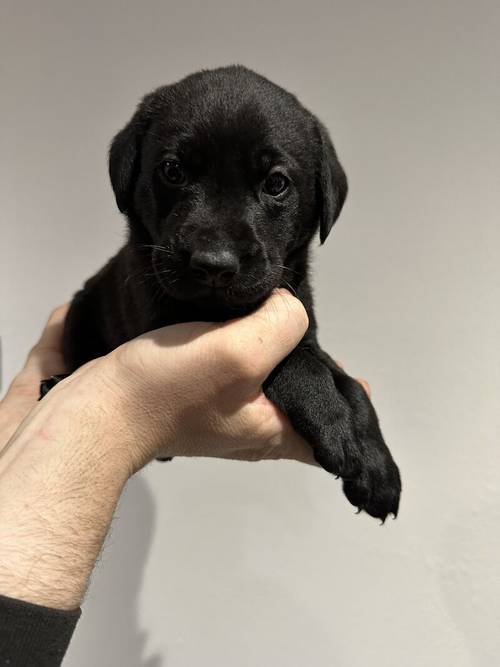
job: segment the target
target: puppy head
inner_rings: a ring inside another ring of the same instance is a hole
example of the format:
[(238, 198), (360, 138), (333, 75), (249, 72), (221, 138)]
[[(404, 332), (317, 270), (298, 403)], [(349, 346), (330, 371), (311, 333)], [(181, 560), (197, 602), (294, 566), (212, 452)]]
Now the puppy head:
[(290, 257), (309, 242), (319, 226), (321, 243), (325, 240), (340, 212), (347, 193), (347, 180), (325, 128), (289, 93), (244, 67), (232, 66), (194, 74), (173, 85), (160, 88), (144, 98), (130, 122), (112, 141), (108, 168), (119, 209), (128, 216), (134, 242), (150, 248), (155, 275), (165, 291), (173, 298), (236, 307), (248, 306), (262, 299), (275, 287), (280, 285)]

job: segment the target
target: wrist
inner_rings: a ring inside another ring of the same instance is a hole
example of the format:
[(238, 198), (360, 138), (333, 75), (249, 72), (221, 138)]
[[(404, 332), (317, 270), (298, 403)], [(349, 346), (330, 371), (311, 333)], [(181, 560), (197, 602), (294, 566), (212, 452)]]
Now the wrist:
[(127, 467), (129, 477), (158, 456), (172, 457), (177, 454), (171, 451), (178, 432), (178, 416), (175, 409), (176, 399), (174, 392), (170, 393), (168, 401), (163, 399), (165, 394), (164, 379), (159, 383), (152, 378), (150, 372), (134, 359), (135, 354), (130, 355), (130, 342), (108, 354), (105, 360), (104, 382), (112, 396), (111, 402), (116, 427), (112, 436), (119, 456)]

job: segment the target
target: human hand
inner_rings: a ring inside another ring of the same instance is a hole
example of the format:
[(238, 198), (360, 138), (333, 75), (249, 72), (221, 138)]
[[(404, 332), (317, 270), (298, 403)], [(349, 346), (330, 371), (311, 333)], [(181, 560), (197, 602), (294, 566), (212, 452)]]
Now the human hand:
[[(132, 471), (156, 456), (206, 456), (254, 461), (264, 459), (292, 459), (316, 465), (310, 446), (292, 430), (287, 418), (263, 395), (261, 384), (269, 372), (296, 344), (305, 330), (307, 320), (301, 304), (282, 289), (276, 293), (257, 311), (246, 318), (222, 324), (190, 323), (150, 332), (122, 346), (106, 357), (88, 363), (61, 384), (65, 387), (75, 381), (81, 393), (97, 394), (103, 381), (119, 404), (118, 423), (110, 425), (123, 432)], [(63, 326), (69, 304), (64, 304), (53, 311), (39, 340), (30, 351), (25, 366), (15, 378), (0, 405), (0, 451), (28, 413), (37, 404), (41, 379), (65, 371), (61, 347)], [(359, 380), (369, 394), (371, 389), (366, 381)], [(56, 400), (52, 389), (50, 401)]]
[(193, 323), (163, 328), (130, 341), (106, 356), (91, 361), (54, 387), (41, 401), (37, 402), (40, 379), (65, 370), (59, 350), (65, 309), (54, 312), (39, 344), (34, 347), (24, 368), (12, 384), (0, 406), (3, 450), (0, 455), (0, 590), (4, 595), (62, 609), (75, 609), (81, 601), (117, 503), (128, 477), (157, 455), (205, 455), (248, 459), (290, 457), (313, 461), (309, 447), (295, 435), (284, 416), (262, 396), (261, 382), (277, 363), (299, 342), (308, 325), (303, 306), (294, 298), (278, 292), (249, 317), (223, 324)]
[(263, 396), (261, 385), (266, 376), (299, 342), (307, 327), (307, 316), (299, 301), (286, 292), (277, 291), (256, 311), (245, 318), (221, 324), (193, 323), (167, 327), (146, 334), (89, 363), (55, 386), (42, 401), (38, 401), (40, 379), (65, 371), (61, 350), (62, 329), (67, 305), (55, 309), (38, 343), (34, 346), (22, 371), (14, 380), (0, 406), (0, 591), (5, 595), (60, 609), (73, 609), (79, 605), (127, 477), (156, 456), (212, 456), (250, 460), (266, 458), (289, 458), (314, 464), (311, 448), (294, 432), (285, 416)]
[(52, 375), (66, 372), (62, 351), (62, 338), (64, 321), (69, 307), (68, 302), (54, 309), (51, 313), (40, 337), (29, 352), (24, 366), (12, 381), (4, 397), (0, 402), (0, 453), (26, 416), (37, 403), (39, 396), (41, 380), (47, 378)]

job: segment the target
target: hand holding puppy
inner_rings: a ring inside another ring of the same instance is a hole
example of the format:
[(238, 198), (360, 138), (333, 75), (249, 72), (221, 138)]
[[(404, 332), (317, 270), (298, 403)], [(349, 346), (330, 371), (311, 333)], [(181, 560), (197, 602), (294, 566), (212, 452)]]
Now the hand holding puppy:
[(40, 380), (51, 374), (64, 372), (60, 348), (66, 306), (54, 311), (38, 344), (33, 349), (22, 372), (16, 377), (0, 405), (0, 594), (51, 607), (71, 610), (80, 604), (121, 492), (129, 476), (157, 456), (213, 456), (251, 460), (266, 458), (290, 458), (313, 463), (312, 451), (293, 431), (284, 416), (262, 394), (261, 383), (268, 373), (298, 343), (307, 327), (307, 317), (299, 301), (284, 291), (277, 291), (257, 310), (245, 318), (222, 324), (190, 323), (152, 331), (87, 364), (54, 387), (42, 401), (37, 402)]
[(157, 456), (206, 456), (247, 460), (287, 458), (315, 464), (311, 448), (294, 432), (285, 416), (264, 396), (261, 384), (270, 372), (300, 341), (309, 323), (302, 304), (284, 290), (276, 290), (260, 308), (244, 318), (224, 323), (189, 323), (151, 331), (88, 363), (55, 386), (41, 402), (37, 401), (40, 380), (52, 374), (65, 372), (61, 351), (62, 332), (67, 306), (58, 307), (52, 314), (38, 343), (34, 346), (22, 371), (14, 380), (0, 405), (0, 594), (51, 607), (71, 610), (80, 604), (121, 492), (129, 476)]

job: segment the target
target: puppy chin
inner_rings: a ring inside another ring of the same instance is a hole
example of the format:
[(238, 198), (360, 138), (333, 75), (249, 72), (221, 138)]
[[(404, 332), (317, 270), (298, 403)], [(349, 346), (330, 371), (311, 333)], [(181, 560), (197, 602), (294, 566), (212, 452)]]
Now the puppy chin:
[(202, 306), (209, 310), (219, 311), (221, 308), (236, 311), (249, 311), (267, 298), (277, 285), (268, 281), (263, 281), (258, 284), (247, 287), (232, 285), (225, 287), (216, 287), (200, 285), (191, 281), (179, 281), (174, 284), (170, 284), (162, 280), (160, 284), (167, 295), (176, 300)]

